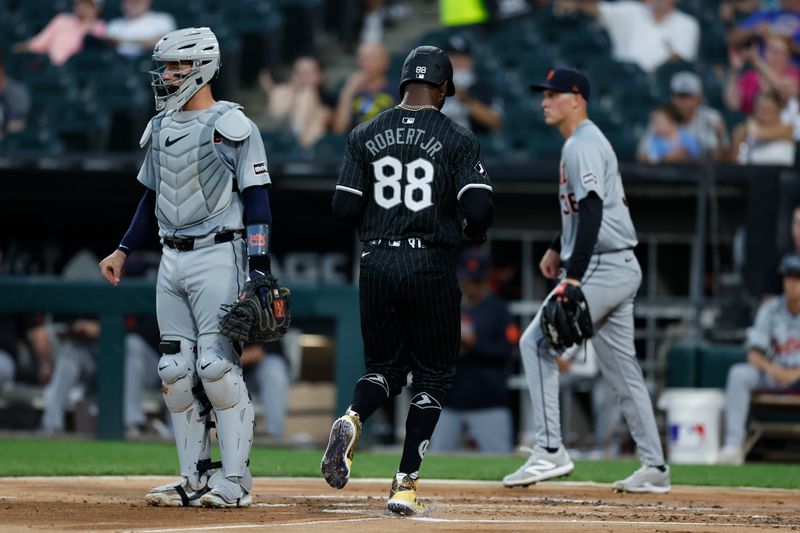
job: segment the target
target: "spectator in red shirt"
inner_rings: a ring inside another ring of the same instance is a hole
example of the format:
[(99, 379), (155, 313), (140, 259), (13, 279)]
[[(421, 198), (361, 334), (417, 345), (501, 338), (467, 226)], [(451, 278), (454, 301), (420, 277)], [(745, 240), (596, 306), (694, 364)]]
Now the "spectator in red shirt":
[(59, 66), (64, 64), (74, 55), (81, 51), (85, 37), (91, 35), (98, 38), (104, 36), (106, 27), (105, 21), (101, 20), (99, 16), (103, 6), (103, 0), (74, 0), (72, 13), (62, 13), (55, 16), (42, 31), (27, 41), (14, 45), (13, 52), (24, 52), (47, 54), (52, 64)]

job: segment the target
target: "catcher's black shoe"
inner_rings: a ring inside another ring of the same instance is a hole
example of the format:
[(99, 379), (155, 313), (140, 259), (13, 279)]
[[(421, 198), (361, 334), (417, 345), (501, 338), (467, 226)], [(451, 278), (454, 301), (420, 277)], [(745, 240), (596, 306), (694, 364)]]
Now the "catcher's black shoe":
[(416, 497), (416, 492), (418, 483), (418, 479), (413, 479), (408, 475), (399, 474), (394, 477), (387, 504), (388, 510), (394, 513), (406, 516), (417, 514), (425, 512), (426, 508)]
[(335, 421), (331, 429), (328, 445), (321, 463), (321, 470), (326, 481), (332, 488), (342, 489), (348, 482), (352, 465), (353, 456), (361, 431), (362, 425), (358, 414), (349, 410), (346, 414)]

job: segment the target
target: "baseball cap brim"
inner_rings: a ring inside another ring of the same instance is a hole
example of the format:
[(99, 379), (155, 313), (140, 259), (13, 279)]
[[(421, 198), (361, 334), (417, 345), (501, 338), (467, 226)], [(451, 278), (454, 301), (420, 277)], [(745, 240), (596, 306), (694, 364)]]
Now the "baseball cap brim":
[(562, 90), (553, 86), (548, 83), (541, 83), (539, 84), (534, 84), (529, 86), (529, 90), (536, 92), (541, 92), (547, 90), (551, 90), (557, 92), (566, 92)]

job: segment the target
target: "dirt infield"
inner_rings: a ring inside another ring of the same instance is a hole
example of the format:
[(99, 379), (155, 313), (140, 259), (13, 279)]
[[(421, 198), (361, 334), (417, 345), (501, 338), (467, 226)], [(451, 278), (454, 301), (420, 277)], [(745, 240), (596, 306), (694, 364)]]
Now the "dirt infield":
[[(263, 529), (278, 531), (383, 531), (397, 525), (389, 520), (409, 520), (392, 516), (384, 508), (389, 481), (354, 480), (342, 491), (331, 490), (321, 479), (263, 478), (256, 479), (254, 507), (234, 510), (152, 508), (144, 503), (143, 496), (148, 488), (166, 482), (168, 478), (148, 478), (76, 477), (72, 478), (6, 478), (0, 485), (0, 528), (3, 532), (60, 531), (91, 531), (174, 532), (198, 530), (245, 531)], [(427, 516), (414, 518), (415, 527), (430, 531), (556, 531), (560, 532), (621, 531), (696, 532), (702, 531), (800, 530), (800, 491), (677, 487), (668, 495), (615, 495), (604, 485), (560, 483), (546, 483), (524, 489), (504, 489), (499, 483), (424, 481), (420, 493), (429, 506)]]

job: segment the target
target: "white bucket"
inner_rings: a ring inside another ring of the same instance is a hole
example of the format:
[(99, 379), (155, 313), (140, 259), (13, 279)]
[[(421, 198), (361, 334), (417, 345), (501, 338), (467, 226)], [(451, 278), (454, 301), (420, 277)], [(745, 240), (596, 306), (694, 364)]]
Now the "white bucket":
[(716, 464), (720, 443), (720, 427), (721, 411), (724, 404), (724, 393), (719, 389), (674, 388), (665, 390), (658, 401), (658, 408), (667, 411), (667, 449), (669, 462), (679, 464)]

